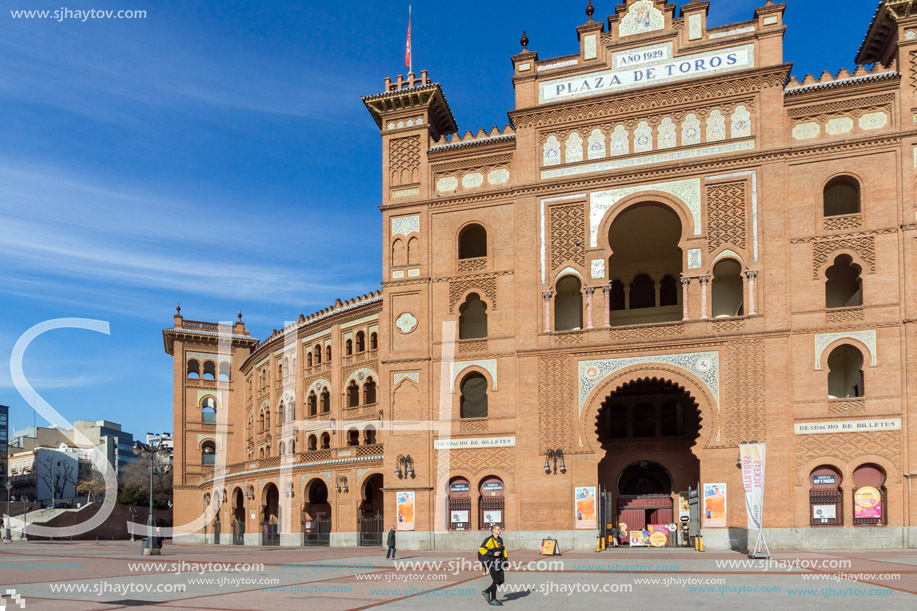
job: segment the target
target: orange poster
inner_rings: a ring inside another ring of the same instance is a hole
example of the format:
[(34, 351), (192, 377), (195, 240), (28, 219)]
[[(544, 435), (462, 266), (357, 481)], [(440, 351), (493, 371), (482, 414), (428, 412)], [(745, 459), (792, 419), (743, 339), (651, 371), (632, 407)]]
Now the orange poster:
[(408, 492), (397, 492), (397, 516), (398, 530), (413, 531), (415, 524), (415, 493), (412, 491)]
[(705, 484), (703, 486), (703, 505), (704, 527), (726, 527), (726, 483), (712, 484)]

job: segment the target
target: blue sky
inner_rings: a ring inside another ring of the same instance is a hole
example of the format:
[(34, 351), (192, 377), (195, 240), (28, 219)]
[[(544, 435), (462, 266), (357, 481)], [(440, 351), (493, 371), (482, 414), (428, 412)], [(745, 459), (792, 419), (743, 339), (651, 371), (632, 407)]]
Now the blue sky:
[[(135, 435), (171, 429), (171, 360), (162, 350), (161, 329), (169, 325), (177, 301), (187, 319), (232, 320), (240, 308), (253, 335), (263, 337), (297, 316), (379, 287), (381, 251), (379, 134), (359, 97), (381, 92), (383, 77), (402, 73), (407, 3), (255, 1), (183, 2), (0, 0), (0, 335), (0, 404), (9, 404), (14, 428), (32, 425), (32, 410), (11, 384), (8, 356), (20, 334), (48, 319), (78, 317), (110, 321), (111, 336), (76, 330), (53, 331), (36, 339), (26, 354), (25, 373), (35, 388), (65, 419), (113, 419)], [(413, 2), (414, 65), (442, 83), (461, 131), (505, 125), (513, 101), (510, 56), (518, 51), (523, 28), (542, 59), (577, 51), (576, 26), (585, 22), (585, 2), (463, 2)], [(828, 16), (808, 0), (788, 0), (785, 57), (797, 76), (850, 67), (878, 2), (871, 0), (835, 0)], [(146, 20), (64, 20), (13, 19), (10, 10), (62, 8), (72, 9), (144, 9)], [(748, 20), (763, 0), (711, 0), (710, 26)], [(598, 0), (596, 19), (613, 12), (615, 3)]]

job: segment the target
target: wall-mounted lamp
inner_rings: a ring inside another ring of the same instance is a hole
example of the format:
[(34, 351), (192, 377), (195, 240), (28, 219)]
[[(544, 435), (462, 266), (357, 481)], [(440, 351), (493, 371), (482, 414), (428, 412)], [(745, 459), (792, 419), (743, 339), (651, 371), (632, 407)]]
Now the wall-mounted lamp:
[(399, 455), (396, 460), (395, 476), (400, 479), (405, 478), (415, 478), (413, 459), (408, 455)]
[(284, 491), (285, 496), (289, 498), (295, 496), (294, 491), (294, 486), (293, 482), (288, 482), (288, 483), (285, 490)]
[(546, 474), (551, 474), (552, 472), (550, 460), (553, 460), (553, 474), (557, 474), (558, 470), (558, 458), (560, 461), (559, 469), (562, 474), (566, 473), (566, 469), (564, 459), (564, 452), (560, 449), (555, 450), (548, 450), (546, 453), (546, 459), (544, 468)]
[(249, 485), (247, 489), (245, 496), (248, 499), (254, 499), (254, 491), (253, 486)]
[(339, 475), (336, 481), (335, 488), (338, 493), (348, 493), (347, 481), (347, 477), (343, 475)]

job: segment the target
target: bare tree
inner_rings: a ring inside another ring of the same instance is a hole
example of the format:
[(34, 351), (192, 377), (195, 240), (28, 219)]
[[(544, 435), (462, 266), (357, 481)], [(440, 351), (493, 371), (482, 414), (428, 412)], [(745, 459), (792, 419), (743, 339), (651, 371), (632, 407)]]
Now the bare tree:
[(76, 460), (62, 460), (57, 456), (57, 452), (48, 451), (39, 453), (36, 460), (38, 477), (53, 491), (53, 498), (58, 499), (63, 498), (68, 486), (75, 486), (77, 478)]
[[(153, 466), (153, 494), (154, 502), (160, 505), (165, 505), (172, 500), (172, 469), (169, 455), (157, 454)], [(128, 463), (123, 473), (119, 478), (119, 488), (133, 487), (148, 494), (150, 485), (150, 460), (142, 458)]]
[(92, 502), (94, 497), (104, 494), (106, 491), (106, 484), (103, 475), (97, 470), (93, 468), (90, 472), (81, 477), (76, 489), (77, 493), (88, 497), (89, 502)]

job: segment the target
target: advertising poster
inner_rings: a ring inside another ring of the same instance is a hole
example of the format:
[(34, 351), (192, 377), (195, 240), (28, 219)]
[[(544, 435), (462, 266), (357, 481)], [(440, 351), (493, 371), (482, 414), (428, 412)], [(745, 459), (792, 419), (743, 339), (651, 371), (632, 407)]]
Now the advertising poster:
[(747, 528), (757, 530), (762, 528), (764, 492), (765, 454), (765, 444), (761, 443), (754, 444), (740, 444), (740, 457), (743, 479), (743, 484), (747, 516)]
[(577, 487), (575, 490), (575, 529), (597, 529), (596, 487)]
[(413, 531), (415, 524), (415, 494), (412, 490), (408, 492), (397, 492), (397, 530)]
[(469, 522), (469, 516), (470, 512), (467, 510), (453, 510), (451, 513), (452, 517), (451, 519), (453, 524), (463, 524)]
[(873, 487), (863, 487), (856, 490), (854, 497), (854, 519), (868, 519), (881, 518), (882, 514), (881, 499), (881, 494), (879, 490)]
[(679, 494), (678, 497), (679, 517), (679, 521), (686, 522), (690, 520), (690, 511), (689, 502), (686, 494)]
[(829, 504), (827, 505), (812, 505), (813, 518), (819, 520), (832, 520), (836, 519), (836, 504)]
[(703, 505), (704, 527), (726, 527), (726, 483), (708, 484), (703, 485)]
[(540, 554), (543, 555), (552, 556), (556, 554), (556, 549), (557, 541), (553, 539), (546, 539), (542, 541), (541, 551)]
[(635, 530), (629, 532), (629, 543), (631, 547), (645, 547), (650, 545), (650, 532), (647, 530)]
[(502, 510), (490, 510), (485, 512), (484, 517), (484, 525), (488, 526), (492, 524), (502, 524)]

